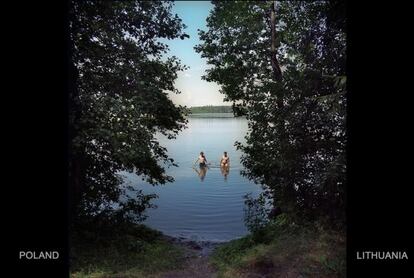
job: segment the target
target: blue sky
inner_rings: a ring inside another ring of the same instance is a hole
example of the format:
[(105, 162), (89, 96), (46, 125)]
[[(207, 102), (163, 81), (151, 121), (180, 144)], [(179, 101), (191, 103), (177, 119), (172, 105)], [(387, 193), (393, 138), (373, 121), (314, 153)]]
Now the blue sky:
[(184, 72), (180, 72), (176, 81), (176, 86), (182, 93), (178, 95), (174, 94), (169, 94), (174, 103), (182, 105), (192, 106), (215, 105), (231, 105), (228, 103), (223, 103), (223, 95), (219, 93), (219, 86), (215, 83), (205, 81), (200, 79), (206, 68), (206, 61), (194, 50), (194, 46), (200, 43), (197, 30), (198, 29), (206, 30), (206, 19), (213, 6), (210, 1), (174, 1), (173, 12), (179, 16), (187, 27), (185, 31), (191, 38), (183, 40), (177, 39), (178, 40), (163, 41), (169, 45), (170, 49), (169, 56), (176, 56), (186, 65), (191, 67)]

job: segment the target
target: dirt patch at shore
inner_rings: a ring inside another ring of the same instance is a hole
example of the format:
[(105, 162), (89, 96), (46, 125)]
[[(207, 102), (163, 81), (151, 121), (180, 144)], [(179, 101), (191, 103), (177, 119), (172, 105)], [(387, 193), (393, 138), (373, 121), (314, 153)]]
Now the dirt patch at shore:
[(164, 236), (166, 240), (182, 249), (184, 251), (184, 255), (185, 261), (181, 269), (174, 270), (158, 274), (157, 277), (164, 278), (212, 278), (217, 277), (217, 270), (210, 264), (209, 259), (209, 255), (222, 243), (188, 241), (184, 239), (170, 237)]

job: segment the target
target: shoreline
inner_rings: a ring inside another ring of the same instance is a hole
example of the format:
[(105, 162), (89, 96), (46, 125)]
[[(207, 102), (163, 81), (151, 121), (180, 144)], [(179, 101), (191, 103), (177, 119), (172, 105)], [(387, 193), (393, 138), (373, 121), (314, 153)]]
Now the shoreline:
[(189, 249), (194, 251), (199, 256), (203, 257), (207, 257), (211, 255), (215, 249), (231, 241), (227, 241), (220, 242), (212, 241), (196, 241), (188, 239), (181, 237), (175, 237), (167, 235), (166, 235), (162, 233), (161, 239), (165, 240), (166, 242), (170, 243), (179, 247), (183, 247), (185, 249)]

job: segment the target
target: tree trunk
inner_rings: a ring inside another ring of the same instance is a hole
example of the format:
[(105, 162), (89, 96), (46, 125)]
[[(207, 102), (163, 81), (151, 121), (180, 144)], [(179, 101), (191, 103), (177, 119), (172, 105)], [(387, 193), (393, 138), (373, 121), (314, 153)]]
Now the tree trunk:
[[(280, 66), (277, 58), (276, 37), (276, 1), (275, 1), (271, 4), (270, 11), (270, 16), (271, 38), (271, 64), (273, 72), (273, 79), (280, 82), (282, 79), (282, 74)], [(277, 105), (278, 109), (282, 109), (283, 107), (283, 92), (280, 92), (277, 98)]]
[(276, 1), (274, 1), (271, 6), (270, 18), (271, 36), (271, 63), (273, 71), (273, 76), (275, 80), (280, 81), (282, 77), (282, 74), (278, 60), (277, 61), (276, 50)]

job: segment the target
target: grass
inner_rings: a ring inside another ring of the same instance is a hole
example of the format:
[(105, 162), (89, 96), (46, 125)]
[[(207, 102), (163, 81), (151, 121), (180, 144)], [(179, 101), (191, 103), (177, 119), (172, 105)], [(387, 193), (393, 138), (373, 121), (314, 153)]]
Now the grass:
[(83, 235), (81, 240), (74, 238), (71, 245), (71, 259), (70, 276), (73, 278), (83, 278), (126, 277), (130, 278), (147, 277), (157, 277), (157, 273), (179, 268), (183, 261), (183, 254), (182, 250), (163, 239), (161, 233), (148, 228), (142, 225), (136, 225), (127, 229), (122, 229), (122, 233), (115, 233), (111, 236), (98, 239), (98, 240), (89, 238)]
[[(237, 240), (232, 241), (219, 247), (210, 257), (210, 261), (218, 271), (218, 277), (316, 277), (320, 278), (329, 277), (346, 277), (346, 248), (345, 234), (339, 231), (327, 230), (316, 224), (293, 224), (283, 213), (265, 227), (252, 234)], [(158, 277), (165, 272), (182, 268), (185, 261), (185, 255), (182, 249), (166, 240), (160, 232), (148, 228), (142, 225), (125, 225), (125, 227), (111, 227), (106, 231), (96, 233), (100, 228), (94, 228), (94, 233), (88, 234), (87, 229), (83, 229), (81, 234), (74, 236), (71, 243), (71, 277), (76, 278), (123, 278)]]
[(276, 277), (345, 277), (346, 273), (346, 246), (344, 233), (330, 230), (326, 230), (313, 224), (301, 225), (288, 224), (283, 214), (263, 229), (253, 234), (237, 240), (232, 241), (216, 250), (211, 257), (211, 261), (218, 269), (219, 273), (219, 277), (253, 277), (257, 276)]

